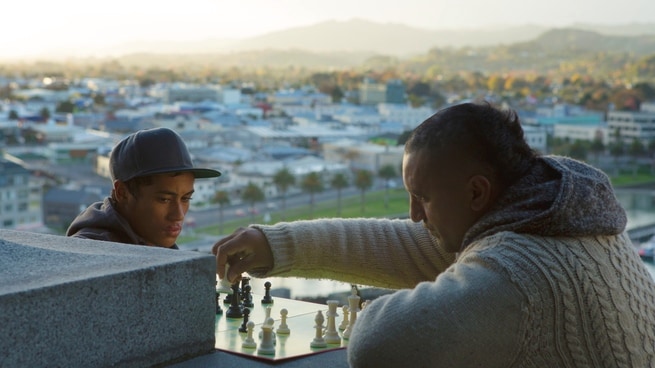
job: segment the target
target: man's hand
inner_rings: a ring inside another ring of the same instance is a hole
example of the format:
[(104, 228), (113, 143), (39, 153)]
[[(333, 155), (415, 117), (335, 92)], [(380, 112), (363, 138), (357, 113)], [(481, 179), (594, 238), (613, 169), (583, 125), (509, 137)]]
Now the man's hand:
[[(215, 243), (212, 248), (212, 253), (216, 255), (217, 269), (217, 273), (220, 279), (226, 278), (231, 282), (235, 282), (239, 280), (243, 272), (256, 269), (270, 270), (273, 266), (273, 255), (267, 240), (262, 232), (254, 228), (245, 227), (237, 229), (231, 234)], [(225, 275), (226, 264), (229, 264), (228, 275)]]

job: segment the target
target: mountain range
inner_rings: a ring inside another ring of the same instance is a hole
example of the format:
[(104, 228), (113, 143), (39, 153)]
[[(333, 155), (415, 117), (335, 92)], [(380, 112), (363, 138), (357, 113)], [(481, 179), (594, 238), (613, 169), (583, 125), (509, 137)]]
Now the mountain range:
[[(182, 42), (178, 41), (174, 42), (131, 42), (103, 50), (106, 54), (121, 55), (133, 53), (179, 54), (202, 54), (247, 52), (266, 50), (300, 50), (317, 53), (340, 52), (370, 53), (401, 57), (424, 53), (433, 48), (455, 48), (506, 45), (531, 41), (554, 28), (537, 25), (530, 25), (460, 30), (428, 30), (395, 23), (380, 23), (357, 19), (346, 21), (328, 21), (309, 26), (296, 27), (239, 40), (216, 39)], [(655, 23), (638, 23), (640, 24), (610, 25), (574, 24), (565, 28), (592, 32), (601, 37), (616, 37), (619, 45), (625, 37), (655, 36)]]

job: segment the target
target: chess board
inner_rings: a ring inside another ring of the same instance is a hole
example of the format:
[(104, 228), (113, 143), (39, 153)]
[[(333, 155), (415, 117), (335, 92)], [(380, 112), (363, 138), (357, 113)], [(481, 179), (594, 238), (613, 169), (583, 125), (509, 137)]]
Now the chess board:
[[(318, 311), (322, 311), (324, 318), (328, 309), (326, 305), (282, 298), (273, 296), (273, 304), (261, 304), (262, 295), (252, 294), (254, 307), (250, 308), (249, 320), (255, 322), (255, 328), (253, 332), (253, 337), (258, 347), (261, 342), (259, 335), (266, 316), (266, 308), (271, 307), (270, 315), (275, 321), (273, 332), (279, 327), (281, 320), (280, 310), (284, 308), (288, 311), (286, 322), (290, 330), (289, 334), (276, 334), (275, 354), (259, 354), (257, 348), (243, 348), (242, 343), (248, 334), (238, 331), (243, 322), (243, 318), (227, 318), (226, 313), (230, 305), (225, 303), (222, 294), (219, 300), (224, 313), (216, 315), (215, 329), (216, 349), (267, 361), (279, 361), (332, 350), (346, 348), (348, 340), (343, 338), (343, 331), (339, 330), (339, 334), (342, 338), (340, 344), (330, 344), (325, 348), (314, 348), (309, 346), (316, 335), (315, 320)], [(335, 322), (338, 327), (343, 317), (340, 308)], [(327, 327), (327, 316), (323, 326)]]

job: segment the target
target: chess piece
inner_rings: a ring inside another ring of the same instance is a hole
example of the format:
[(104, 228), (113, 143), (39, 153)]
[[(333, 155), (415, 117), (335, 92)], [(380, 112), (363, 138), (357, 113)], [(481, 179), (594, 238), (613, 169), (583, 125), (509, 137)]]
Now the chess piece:
[(346, 329), (349, 323), (349, 315), (348, 306), (346, 305), (345, 304), (342, 308), (343, 315), (343, 319), (339, 327), (339, 330), (343, 330), (342, 331)]
[[(274, 319), (270, 317), (271, 313), (271, 307), (267, 307), (266, 310), (266, 314), (264, 319), (265, 323), (270, 324), (272, 327), (274, 324)], [(259, 336), (260, 340), (262, 337), (263, 333), (264, 332), (260, 331)], [(276, 333), (274, 332), (272, 332), (273, 339), (277, 338), (276, 337)], [(273, 344), (277, 343), (274, 340)]]
[(265, 287), (265, 294), (261, 301), (262, 304), (271, 304), (274, 302), (272, 297), (271, 296), (270, 292), (271, 284), (269, 281), (266, 281), (264, 285)]
[(319, 309), (315, 318), (315, 327), (314, 325), (316, 331), (314, 339), (311, 341), (310, 346), (313, 348), (322, 348), (327, 347), (327, 343), (323, 337), (323, 328), (324, 318), (322, 313)]
[(272, 317), (262, 325), (261, 330), (261, 342), (257, 351), (259, 354), (274, 355), (275, 353), (275, 347), (273, 333), (273, 324)]
[(242, 324), (239, 329), (239, 332), (246, 333), (247, 331), (247, 324), (249, 321), (250, 308), (244, 307), (243, 310), (243, 320)]
[(248, 284), (243, 285), (242, 283), (242, 296), (243, 306), (251, 308), (255, 306), (252, 300), (251, 286)]
[(290, 334), (290, 330), (287, 324), (286, 319), (287, 321), (288, 310), (284, 308), (280, 310), (281, 319), (280, 324), (276, 331), (277, 334), (286, 335), (286, 334)]
[(238, 284), (236, 283), (232, 285), (232, 288), (231, 303), (226, 313), (226, 318), (240, 318), (244, 315), (239, 301)]
[(217, 290), (216, 295), (216, 314), (222, 314), (223, 312), (222, 308), (220, 306), (220, 294)]
[(326, 314), (327, 318), (327, 329), (324, 338), (326, 343), (331, 344), (341, 344), (341, 339), (337, 330), (335, 321), (338, 314), (337, 312), (338, 302), (337, 300), (327, 300), (328, 310)]
[(217, 291), (229, 294), (231, 294), (232, 290), (231, 289), (232, 284), (229, 281), (227, 277), (227, 273), (229, 268), (229, 264), (226, 264), (225, 269), (225, 275), (223, 279), (221, 279), (217, 288)]
[(352, 329), (356, 321), (357, 314), (359, 311), (359, 304), (360, 298), (357, 294), (356, 288), (353, 286), (350, 297), (348, 295), (349, 311), (349, 323), (346, 329), (343, 333), (344, 339), (349, 339), (351, 332), (352, 334)]
[(244, 300), (246, 291), (244, 290), (246, 286), (249, 286), (250, 278), (248, 277), (242, 277), (241, 281), (240, 294), (241, 300)]
[(257, 345), (253, 337), (253, 332), (255, 324), (253, 321), (249, 321), (246, 325), (247, 335), (243, 342), (242, 343), (242, 347), (245, 348), (254, 349)]

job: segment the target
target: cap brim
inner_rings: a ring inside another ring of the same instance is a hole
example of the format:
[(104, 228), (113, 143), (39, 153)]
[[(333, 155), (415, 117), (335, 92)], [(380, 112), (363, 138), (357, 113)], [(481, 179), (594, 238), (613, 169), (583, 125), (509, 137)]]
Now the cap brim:
[(221, 172), (212, 169), (198, 168), (194, 168), (183, 167), (179, 168), (169, 168), (156, 170), (152, 170), (141, 173), (139, 175), (123, 180), (126, 181), (138, 177), (161, 174), (172, 173), (185, 172), (189, 172), (193, 174), (195, 178), (208, 178), (217, 177), (221, 176)]

